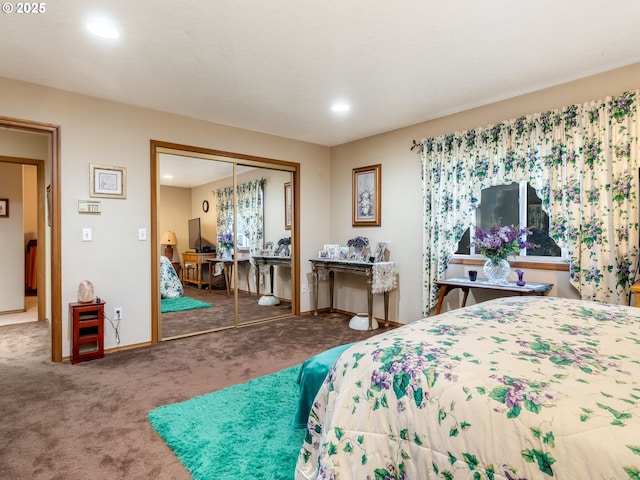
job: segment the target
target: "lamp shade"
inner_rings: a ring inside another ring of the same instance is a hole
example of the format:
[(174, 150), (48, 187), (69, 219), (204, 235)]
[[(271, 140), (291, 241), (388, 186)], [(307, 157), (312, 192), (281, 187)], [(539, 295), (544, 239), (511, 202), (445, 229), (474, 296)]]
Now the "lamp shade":
[(177, 245), (177, 238), (175, 232), (169, 231), (167, 231), (162, 235), (161, 240), (161, 244), (164, 245)]

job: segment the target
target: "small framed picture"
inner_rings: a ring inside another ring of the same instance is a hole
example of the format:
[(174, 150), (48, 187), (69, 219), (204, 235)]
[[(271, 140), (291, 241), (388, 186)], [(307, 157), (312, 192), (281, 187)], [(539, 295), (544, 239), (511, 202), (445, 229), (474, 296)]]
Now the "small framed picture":
[(347, 260), (349, 255), (349, 247), (347, 246), (341, 246), (340, 249), (340, 257), (339, 255), (340, 260)]
[(321, 259), (329, 259), (329, 252), (326, 250), (319, 250), (318, 254), (318, 258)]
[(90, 197), (94, 197), (120, 199), (126, 199), (126, 168), (122, 167), (90, 164)]
[(9, 217), (9, 199), (0, 199), (0, 217)]
[(291, 182), (286, 182), (284, 185), (284, 203), (285, 207), (284, 209), (285, 229), (290, 231), (292, 224), (292, 189)]
[(340, 250), (340, 246), (336, 244), (325, 244), (323, 249), (328, 252), (329, 258), (334, 259), (335, 259), (339, 258)]
[(353, 226), (381, 226), (381, 164), (370, 166), (353, 169), (353, 181), (352, 192), (353, 196), (352, 205), (352, 222)]

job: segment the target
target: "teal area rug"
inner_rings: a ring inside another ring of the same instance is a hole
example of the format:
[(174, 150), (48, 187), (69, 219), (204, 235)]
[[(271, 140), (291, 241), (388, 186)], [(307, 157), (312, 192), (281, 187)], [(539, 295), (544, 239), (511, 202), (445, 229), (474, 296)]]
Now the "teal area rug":
[(220, 480), (256, 479), (265, 480), (293, 480), (295, 466), (306, 429), (293, 429), (292, 422), (297, 405), (298, 393), (297, 378), (300, 366), (290, 368), (182, 402), (160, 407), (149, 412), (148, 417), (153, 427), (170, 447), (195, 480), (215, 479)]
[(172, 298), (165, 298), (161, 299), (161, 313), (165, 313), (172, 312), (195, 309), (200, 308), (206, 308), (211, 306), (211, 304), (195, 299), (185, 296), (180, 297)]

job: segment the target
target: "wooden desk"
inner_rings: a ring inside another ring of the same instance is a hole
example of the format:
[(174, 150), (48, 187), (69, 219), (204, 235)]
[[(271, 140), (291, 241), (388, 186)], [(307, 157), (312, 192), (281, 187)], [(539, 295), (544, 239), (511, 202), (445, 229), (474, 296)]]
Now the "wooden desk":
[(195, 278), (189, 278), (188, 273), (188, 269), (183, 268), (182, 280), (184, 284), (189, 283), (197, 285), (198, 288), (201, 288), (203, 283), (202, 278), (202, 265), (207, 264), (207, 260), (211, 259), (215, 257), (215, 253), (211, 252), (204, 253), (188, 252), (182, 252), (183, 263), (185, 266), (188, 264), (194, 265), (195, 270)]
[(260, 271), (261, 267), (269, 267), (270, 279), (270, 294), (274, 295), (274, 266), (282, 266), (291, 267), (291, 257), (269, 256), (252, 256), (253, 261), (256, 268), (256, 285), (257, 295), (260, 296)]
[[(311, 259), (313, 276), (314, 300), (314, 315), (318, 316), (318, 271), (329, 271), (330, 287), (330, 312), (333, 312), (334, 286), (334, 273), (335, 271), (367, 276), (367, 297), (369, 324), (369, 330), (372, 330), (372, 321), (373, 293), (372, 289), (373, 277), (374, 263), (337, 260)], [(384, 316), (385, 326), (388, 326), (389, 292), (391, 288), (383, 292), (384, 300)]]
[[(207, 260), (210, 264), (210, 275), (214, 275), (213, 274), (214, 263), (222, 263), (223, 267), (223, 274), (225, 278), (226, 288), (228, 297), (230, 294), (230, 288), (231, 278), (233, 273), (234, 259), (211, 258)], [(250, 259), (238, 259), (236, 261), (239, 266), (244, 266), (246, 275), (247, 287), (249, 295), (251, 295), (249, 278), (250, 266)]]
[(453, 278), (434, 282), (441, 287), (440, 288), (436, 309), (436, 314), (440, 314), (444, 297), (451, 291), (458, 288), (462, 289), (464, 293), (463, 299), (461, 307), (465, 307), (468, 296), (469, 290), (474, 288), (501, 291), (517, 292), (520, 295), (535, 295), (540, 296), (544, 295), (552, 288), (553, 284), (543, 283), (531, 283), (527, 282), (524, 286), (518, 286), (514, 281), (507, 284), (494, 284), (490, 283), (485, 279), (479, 279), (473, 282), (466, 278)]
[(630, 291), (631, 293), (635, 293), (636, 301), (635, 307), (640, 307), (640, 280), (638, 280), (630, 287)]

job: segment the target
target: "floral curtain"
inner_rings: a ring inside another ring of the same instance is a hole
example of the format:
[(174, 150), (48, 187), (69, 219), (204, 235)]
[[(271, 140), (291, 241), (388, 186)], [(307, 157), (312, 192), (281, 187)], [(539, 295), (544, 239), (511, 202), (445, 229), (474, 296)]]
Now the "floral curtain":
[(638, 106), (640, 90), (601, 100), (510, 120), (492, 126), (425, 139), (421, 143), (424, 214), (423, 259), (423, 306), (425, 316), (436, 305), (437, 293), (434, 282), (442, 276), (461, 236), (469, 226), (479, 202), (481, 189), (521, 181), (528, 181), (542, 200), (543, 208), (550, 218), (550, 235), (559, 246), (566, 249), (570, 266), (570, 282), (579, 291), (581, 298), (612, 303), (626, 303), (629, 285), (633, 282), (638, 256), (638, 208), (637, 199), (639, 166), (638, 137)]
[[(264, 218), (263, 191), (264, 179), (258, 179), (237, 185), (236, 189), (238, 206), (237, 212), (242, 221), (242, 233), (250, 242), (250, 250), (252, 254), (259, 252), (263, 247), (264, 229)], [(217, 198), (217, 230), (219, 235), (233, 232), (234, 209), (233, 204), (233, 187), (225, 187), (214, 192)]]

